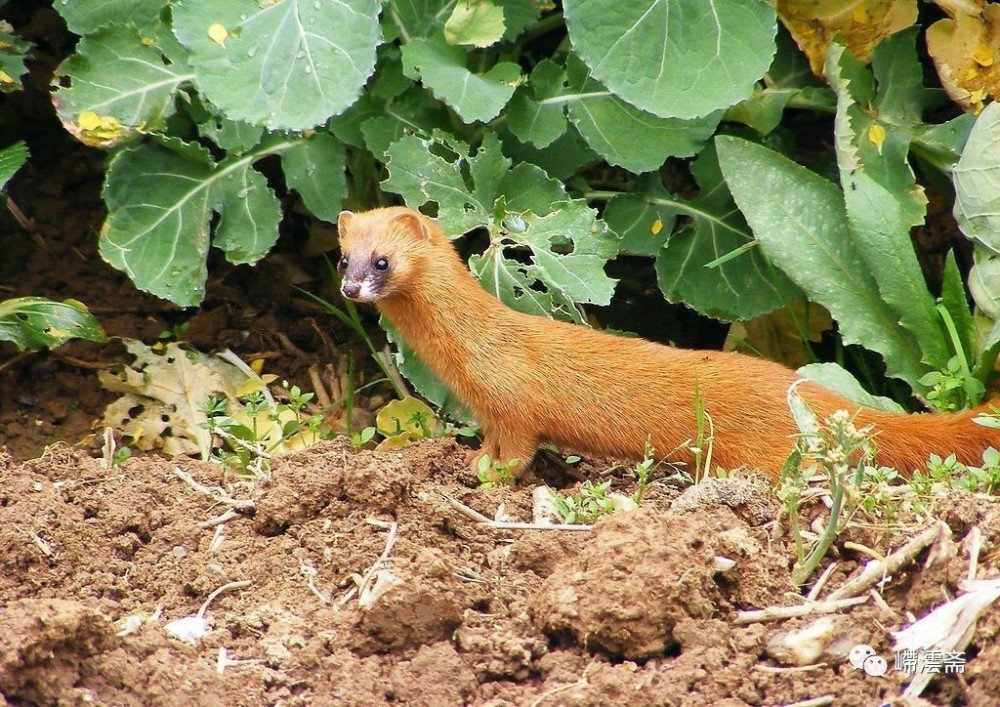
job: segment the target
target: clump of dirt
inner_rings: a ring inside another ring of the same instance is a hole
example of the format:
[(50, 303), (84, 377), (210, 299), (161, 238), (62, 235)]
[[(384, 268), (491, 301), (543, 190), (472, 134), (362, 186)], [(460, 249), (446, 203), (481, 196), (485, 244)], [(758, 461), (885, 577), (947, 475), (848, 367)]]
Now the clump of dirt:
[[(959, 538), (942, 540), (885, 583), (884, 608), (869, 602), (828, 615), (746, 622), (741, 611), (803, 604), (787, 577), (792, 548), (787, 533), (759, 512), (771, 502), (747, 495), (748, 481), (711, 481), (712, 491), (694, 488), (669, 505), (670, 493), (650, 489), (651, 504), (601, 520), (591, 531), (531, 530), (479, 523), (458, 509), (462, 504), (492, 519), (501, 503), (519, 521), (530, 518), (531, 489), (477, 490), (456, 443), (442, 439), (391, 452), (358, 452), (341, 439), (273, 460), (270, 479), (240, 480), (213, 464), (136, 457), (115, 468), (63, 446), (25, 464), (0, 454), (0, 694), (11, 704), (232, 705), (735, 705), (783, 704), (829, 696), (833, 704), (878, 704), (899, 694), (907, 676), (899, 670), (874, 678), (844, 662), (851, 647), (862, 642), (891, 659), (889, 632), (906, 626), (905, 612), (924, 613), (957, 592), (969, 562)], [(981, 621), (969, 647), (966, 673), (937, 677), (927, 694), (933, 704), (988, 704), (996, 697), (999, 623), (996, 610)], [(977, 511), (955, 514), (982, 532), (979, 575), (995, 576), (1000, 523), (995, 501), (977, 497)], [(168, 634), (167, 623), (194, 615), (217, 589), (242, 580), (251, 584), (219, 593), (205, 609), (211, 631), (192, 645)], [(838, 544), (837, 584), (859, 572), (865, 561)], [(862, 538), (883, 553), (900, 545), (901, 537), (880, 545), (882, 533)]]

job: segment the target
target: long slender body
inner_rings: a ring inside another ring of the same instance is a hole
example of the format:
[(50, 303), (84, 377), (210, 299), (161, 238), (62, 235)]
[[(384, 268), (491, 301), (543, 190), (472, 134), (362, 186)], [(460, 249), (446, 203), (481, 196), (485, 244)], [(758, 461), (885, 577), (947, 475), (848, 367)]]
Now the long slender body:
[[(471, 408), (484, 428), (483, 453), (502, 461), (517, 459), (523, 469), (544, 442), (595, 455), (641, 460), (647, 438), (661, 455), (678, 449), (672, 460), (689, 461), (684, 442), (696, 438), (695, 389), (714, 425), (714, 461), (726, 469), (748, 464), (776, 478), (791, 449), (797, 429), (786, 404), (787, 389), (799, 376), (779, 364), (741, 354), (677, 349), (639, 339), (619, 337), (580, 326), (519, 313), (488, 294), (470, 274), (447, 237), (432, 220), (410, 209), (395, 207), (355, 214), (344, 211), (339, 220), (344, 295), (359, 302), (374, 302), (426, 364)], [(905, 415), (861, 409), (858, 424), (876, 424), (879, 462), (908, 472), (926, 462), (929, 454), (955, 454), (965, 463), (978, 463), (986, 446), (1000, 446), (1000, 433), (971, 422), (976, 413)], [(841, 409), (856, 410), (857, 404), (815, 384), (806, 382), (797, 389), (819, 416)]]

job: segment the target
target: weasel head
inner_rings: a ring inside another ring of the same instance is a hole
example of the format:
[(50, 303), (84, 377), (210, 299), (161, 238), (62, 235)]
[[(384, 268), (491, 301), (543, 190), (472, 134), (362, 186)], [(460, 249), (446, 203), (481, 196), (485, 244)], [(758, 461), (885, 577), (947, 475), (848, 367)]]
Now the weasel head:
[(343, 296), (357, 302), (377, 302), (388, 297), (404, 293), (414, 286), (433, 258), (435, 248), (433, 242), (437, 226), (419, 212), (404, 207), (390, 207), (359, 213), (344, 211), (339, 215), (338, 224), (341, 258), (338, 264), (338, 271), (342, 280), (341, 289)]

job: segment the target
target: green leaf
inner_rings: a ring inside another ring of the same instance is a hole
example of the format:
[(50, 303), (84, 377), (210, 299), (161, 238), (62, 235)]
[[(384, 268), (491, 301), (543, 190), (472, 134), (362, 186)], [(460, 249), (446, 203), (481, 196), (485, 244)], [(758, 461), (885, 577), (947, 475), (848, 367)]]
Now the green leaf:
[(365, 120), (360, 127), (366, 148), (381, 159), (385, 159), (386, 153), (391, 144), (406, 135), (416, 133), (429, 133), (440, 126), (449, 123), (449, 114), (446, 108), (419, 85), (414, 85), (397, 98), (387, 102), (378, 115)]
[(896, 413), (906, 412), (898, 403), (886, 397), (873, 395), (866, 391), (853, 375), (836, 363), (814, 363), (800, 367), (796, 373), (828, 389), (839, 394), (860, 405), (873, 409)]
[(911, 227), (923, 224), (927, 200), (910, 167), (908, 157), (912, 125), (918, 121), (926, 101), (916, 54), (915, 30), (898, 33), (880, 44), (873, 56), (874, 74), (879, 78), (877, 89), (869, 70), (837, 42), (831, 43), (827, 58), (827, 76), (838, 97), (835, 137), (848, 218), (853, 242), (867, 264), (868, 271), (879, 275), (875, 279), (883, 301), (896, 312), (900, 323), (917, 338), (924, 362), (932, 369), (943, 369), (951, 355), (946, 333), (927, 287), (910, 238)]
[[(491, 204), (486, 205), (473, 197), (463, 177), (461, 167), (483, 157), (479, 155), (457, 153), (450, 150), (451, 144), (442, 134), (436, 134), (434, 139), (407, 134), (395, 142), (386, 150), (388, 177), (383, 183), (385, 189), (401, 195), (409, 207), (416, 208), (432, 202), (437, 205), (437, 220), (442, 229), (452, 237), (465, 233), (479, 225), (489, 221)], [(442, 144), (447, 145), (446, 157), (440, 155)]]
[(434, 95), (454, 109), (461, 119), (466, 123), (491, 120), (497, 116), (508, 102), (521, 80), (520, 68), (512, 62), (499, 62), (483, 73), (473, 73), (466, 68), (467, 52), (460, 48), (450, 46), (436, 40), (418, 39), (402, 46), (404, 72), (411, 78), (420, 80)]
[[(117, 144), (141, 132), (162, 131), (166, 120), (175, 110), (175, 97), (179, 87), (195, 76), (182, 61), (167, 62), (162, 51), (154, 46), (143, 42), (133, 26), (111, 25), (94, 34), (81, 39), (74, 54), (60, 66), (53, 84), (56, 88), (53, 100), (58, 115), (66, 130), (88, 145), (107, 147)], [(69, 87), (61, 87), (68, 80)]]
[(968, 141), (953, 172), (956, 195), (954, 214), (963, 233), (972, 240), (981, 244), (996, 253), (1000, 253), (1000, 102), (987, 105), (978, 118), (969, 136)]
[(618, 252), (617, 241), (583, 200), (570, 200), (561, 185), (532, 164), (520, 164), (511, 170), (511, 161), (502, 154), (499, 141), (493, 134), (487, 134), (479, 150), (472, 151), (467, 145), (438, 131), (432, 139), (406, 135), (390, 147), (386, 188), (402, 195), (407, 204), (414, 209), (436, 204), (438, 224), (453, 238), (481, 226), (491, 235), (487, 251), (469, 260), (472, 268), (487, 289), (516, 309), (546, 316), (554, 315), (580, 320), (576, 303), (608, 303), (615, 283), (603, 273), (603, 265)]
[(506, 31), (503, 38), (511, 42), (517, 39), (522, 32), (538, 20), (540, 13), (539, 7), (545, 4), (540, 2), (538, 7), (533, 0), (501, 0), (504, 12)]
[(753, 85), (767, 70), (775, 51), (776, 17), (771, 6), (756, 0), (564, 0), (564, 10), (567, 27), (574, 49), (592, 71), (594, 76), (614, 93), (638, 108), (662, 117), (691, 118), (701, 117), (734, 104), (749, 95)]
[(604, 86), (589, 75), (589, 69), (573, 57), (568, 63), (568, 76), (570, 87), (576, 91), (576, 95), (566, 96), (569, 118), (589, 145), (610, 164), (622, 167), (637, 174), (659, 168), (668, 157), (688, 157), (698, 153), (714, 132), (722, 116), (722, 111), (715, 111), (704, 117), (691, 120), (672, 118), (661, 118), (636, 108), (610, 93)]
[(468, 45), (483, 48), (493, 45), (503, 37), (506, 29), (504, 18), (504, 9), (494, 4), (489, 0), (458, 0), (449, 18), (444, 26), (444, 36), (449, 45)]
[(65, 20), (68, 30), (79, 35), (90, 35), (111, 24), (132, 25), (145, 34), (152, 32), (160, 25), (160, 14), (166, 0), (131, 0), (125, 4), (117, 0), (67, 0), (63, 2), (54, 3), (54, 7)]
[(548, 59), (543, 59), (534, 68), (526, 84), (518, 88), (507, 108), (506, 115), (511, 132), (521, 141), (530, 143), (539, 148), (547, 147), (566, 132), (567, 126), (563, 102), (548, 102), (564, 93), (565, 73), (556, 63)]
[(547, 147), (540, 149), (528, 143), (520, 142), (509, 133), (503, 134), (504, 152), (516, 162), (528, 162), (542, 169), (546, 174), (554, 179), (566, 181), (586, 165), (601, 162), (600, 158), (585, 142), (573, 126), (569, 125), (567, 131)]
[(195, 0), (182, 0), (173, 5), (174, 31), (180, 41), (190, 52), (190, 63), (196, 75), (195, 82), (206, 98), (232, 119), (277, 129), (299, 130), (315, 126), (346, 109), (356, 100), (375, 66), (375, 49), (381, 40), (377, 16), (380, 5), (373, 0), (349, 0), (304, 2), (284, 0), (261, 4), (255, 0), (218, 0), (208, 3)]
[(920, 149), (944, 170), (949, 170), (960, 158), (977, 117), (970, 113), (964, 113), (956, 118), (941, 124), (915, 126), (913, 142)]
[(6, 188), (7, 184), (21, 166), (25, 163), (29, 156), (28, 149), (23, 141), (19, 141), (0, 150), (0, 193)]
[(692, 172), (702, 189), (694, 200), (687, 200), (671, 195), (650, 197), (653, 203), (673, 208), (679, 213), (690, 217), (692, 222), (668, 237), (665, 248), (658, 255), (656, 266), (658, 284), (665, 297), (672, 302), (683, 302), (705, 314), (725, 320), (746, 320), (777, 309), (796, 295), (795, 289), (784, 275), (771, 266), (755, 246), (738, 256), (710, 269), (707, 265), (740, 248), (746, 248), (753, 238), (722, 177), (714, 148), (707, 147), (692, 166)]
[(969, 306), (963, 281), (955, 258), (955, 254), (953, 250), (947, 253), (944, 267), (940, 301), (951, 318), (957, 332), (962, 351), (970, 368), (974, 365), (976, 334), (976, 329)]
[(218, 214), (213, 241), (232, 263), (255, 263), (276, 241), (281, 208), (262, 175), (252, 169), (253, 162), (269, 154), (278, 154), (298, 146), (303, 139), (274, 136), (253, 152), (240, 156), (231, 156), (216, 165), (206, 149), (173, 138), (125, 149), (116, 154), (109, 166), (103, 193), (109, 212), (100, 237), (99, 250), (106, 261), (127, 274), (139, 288), (183, 306), (197, 305), (204, 295), (207, 256), (212, 230), (213, 213)]
[(1000, 350), (1000, 319), (997, 319), (990, 330), (984, 336), (982, 347), (975, 369), (973, 371), (973, 376), (979, 380), (987, 380), (993, 372)]
[(672, 198), (655, 177), (645, 176), (632, 192), (619, 194), (608, 201), (601, 219), (619, 236), (619, 248), (621, 253), (629, 255), (654, 257), (658, 255), (672, 232), (680, 212), (672, 205), (662, 201), (671, 202)]
[(751, 96), (726, 110), (725, 120), (741, 122), (751, 127), (763, 136), (770, 134), (780, 123), (787, 105), (794, 97), (807, 95), (811, 91), (815, 91), (820, 84), (811, 71), (808, 60), (799, 49), (787, 31), (779, 27), (777, 39), (777, 51), (767, 74), (766, 87), (760, 83), (755, 84)]
[(282, 153), (281, 162), (288, 186), (297, 191), (312, 214), (321, 219), (331, 222), (335, 222), (347, 195), (347, 185), (345, 171), (345, 154), (343, 146), (332, 136), (322, 133), (316, 133), (296, 144)]
[(1000, 256), (977, 244), (974, 250), (974, 264), (969, 277), (969, 288), (978, 309), (978, 314), (985, 316), (992, 320), (1000, 320)]
[(11, 33), (2, 29), (4, 25), (0, 24), (0, 92), (9, 92), (23, 89), (21, 78), (27, 71), (24, 61), (26, 54), (33, 47), (30, 43)]
[[(618, 252), (615, 239), (609, 238), (603, 224), (597, 223), (593, 212), (582, 201), (574, 201), (542, 218), (528, 212), (517, 228), (506, 228), (494, 237), (485, 252), (470, 259), (470, 266), (486, 290), (515, 309), (534, 315), (550, 317), (554, 315), (583, 322), (575, 303), (609, 304), (616, 282), (604, 273), (604, 264)], [(526, 251), (532, 255), (527, 262), (514, 256), (519, 251)], [(572, 241), (571, 253), (559, 245)]]
[(391, 18), (404, 41), (408, 42), (414, 39), (431, 36), (443, 27), (450, 15), (456, 0), (391, 0), (387, 3), (386, 15)]
[(12, 342), (20, 349), (54, 348), (73, 338), (79, 338), (99, 342), (105, 341), (106, 337), (100, 325), (83, 304), (69, 299), (59, 302), (39, 297), (21, 297), (0, 301), (0, 339)]
[(222, 149), (229, 152), (242, 153), (256, 146), (265, 132), (263, 126), (254, 126), (242, 121), (233, 121), (221, 116), (212, 115), (198, 125), (199, 134), (212, 140)]
[(903, 378), (919, 393), (924, 392), (919, 380), (926, 371), (913, 335), (898, 325), (898, 315), (883, 301), (874, 277), (851, 237), (842, 193), (838, 187), (768, 148), (729, 136), (718, 136), (716, 140), (721, 167), (728, 186), (768, 259), (779, 267), (817, 303), (827, 308), (838, 323), (845, 344), (858, 344), (883, 354), (889, 376)]

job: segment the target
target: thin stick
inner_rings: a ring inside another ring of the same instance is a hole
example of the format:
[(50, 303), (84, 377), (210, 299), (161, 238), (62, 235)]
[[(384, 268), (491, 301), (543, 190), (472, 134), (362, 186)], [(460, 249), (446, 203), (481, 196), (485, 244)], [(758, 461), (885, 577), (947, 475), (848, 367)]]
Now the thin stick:
[(332, 402), (320, 375), (317, 364), (312, 364), (308, 370), (308, 374), (313, 390), (315, 394), (317, 403), (322, 409), (330, 406)]
[(208, 496), (212, 498), (217, 502), (231, 507), (237, 510), (251, 510), (255, 508), (255, 502), (252, 500), (241, 500), (233, 498), (220, 487), (208, 487), (200, 483), (190, 474), (182, 470), (178, 467), (175, 467), (174, 474), (189, 485), (197, 492)]
[(783, 706), (785, 707), (824, 707), (833, 704), (835, 699), (833, 695), (826, 695), (819, 697), (794, 703), (789, 703)]
[(817, 614), (833, 613), (842, 609), (868, 602), (868, 596), (832, 601), (826, 601), (790, 606), (774, 606), (759, 610), (737, 612), (736, 618), (734, 622), (738, 625), (771, 621)]
[(480, 524), (494, 529), (511, 530), (548, 530), (571, 531), (592, 531), (593, 525), (553, 524), (495, 521), (454, 499), (446, 494), (441, 493), (440, 496), (445, 500), (456, 510)]
[[(393, 522), (388, 525), (389, 530), (384, 549), (380, 556), (368, 569), (359, 582), (357, 582), (357, 586), (340, 599), (339, 604), (342, 607), (356, 593), (361, 593), (372, 581), (376, 574), (388, 560), (397, 538), (398, 526), (397, 522)], [(375, 522), (369, 518), (369, 523), (385, 526), (380, 522)]]
[(886, 557), (884, 561), (872, 560), (867, 563), (860, 575), (849, 581), (827, 596), (827, 600), (833, 601), (856, 596), (865, 591), (886, 576), (897, 572), (901, 567), (910, 562), (923, 550), (935, 542), (941, 535), (942, 531), (941, 527), (942, 523), (938, 522), (915, 536), (898, 550)]
[(221, 594), (227, 591), (248, 587), (252, 585), (252, 580), (241, 580), (232, 582), (219, 587), (210, 594), (199, 609), (196, 615), (197, 619), (204, 619), (205, 614), (210, 603)]
[(824, 571), (814, 584), (806, 598), (807, 601), (814, 602), (818, 599), (819, 594), (838, 565), (836, 561), (833, 561)]
[(204, 521), (198, 524), (198, 528), (207, 529), (225, 524), (234, 519), (242, 516), (235, 509), (231, 508), (220, 515), (207, 521)]
[(802, 666), (797, 666), (785, 667), (761, 665), (755, 665), (754, 669), (764, 672), (774, 674), (783, 674), (808, 672), (828, 667), (828, 663), (819, 663)]

